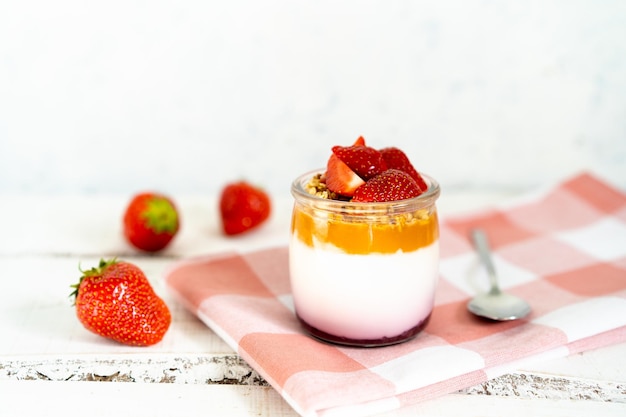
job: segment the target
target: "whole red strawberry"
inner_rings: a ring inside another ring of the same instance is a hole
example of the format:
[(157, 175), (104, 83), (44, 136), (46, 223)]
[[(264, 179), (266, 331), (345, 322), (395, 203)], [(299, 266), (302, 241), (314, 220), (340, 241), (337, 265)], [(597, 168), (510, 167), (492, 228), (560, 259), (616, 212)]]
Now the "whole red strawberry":
[(123, 218), (124, 234), (128, 242), (138, 249), (149, 252), (155, 252), (164, 249), (171, 241), (178, 232), (180, 225), (180, 219), (178, 211), (172, 200), (163, 194), (148, 192), (138, 194), (133, 197), (127, 207)]
[(121, 261), (111, 260), (107, 261), (101, 260), (98, 266), (84, 272), (78, 284), (74, 285), (75, 290), (71, 296), (76, 297), (74, 301), (77, 317), (84, 327), (94, 333), (127, 345), (142, 346), (152, 345), (162, 340), (171, 323), (171, 314), (166, 304), (154, 291), (143, 272), (133, 264)]
[(253, 186), (245, 181), (241, 181), (234, 183), (228, 184), (222, 191), (220, 198), (219, 205), (223, 229), (225, 235), (234, 235), (246, 232), (257, 227), (267, 220), (271, 213), (271, 202), (269, 196), (263, 189)]

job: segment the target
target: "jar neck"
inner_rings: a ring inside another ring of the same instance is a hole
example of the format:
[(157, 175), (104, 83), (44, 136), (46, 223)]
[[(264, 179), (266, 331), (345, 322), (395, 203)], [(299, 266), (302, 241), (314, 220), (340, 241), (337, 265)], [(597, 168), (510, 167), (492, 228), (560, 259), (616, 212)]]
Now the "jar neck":
[(433, 179), (427, 175), (423, 175), (424, 179), (428, 185), (427, 191), (416, 197), (409, 199), (385, 202), (367, 203), (327, 199), (311, 194), (307, 191), (306, 186), (310, 181), (320, 170), (307, 173), (299, 177), (292, 183), (291, 192), (294, 197), (296, 205), (311, 209), (344, 215), (363, 216), (386, 216), (407, 213), (412, 213), (421, 210), (433, 211), (440, 192), (439, 184)]

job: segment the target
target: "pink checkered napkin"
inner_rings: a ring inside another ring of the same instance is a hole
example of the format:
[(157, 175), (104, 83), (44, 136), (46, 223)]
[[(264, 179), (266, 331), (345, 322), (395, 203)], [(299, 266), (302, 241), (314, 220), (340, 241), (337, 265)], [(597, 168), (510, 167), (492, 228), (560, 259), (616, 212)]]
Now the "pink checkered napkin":
[[(435, 309), (426, 330), (412, 341), (388, 347), (365, 349), (342, 347), (321, 343), (305, 335), (294, 317), (288, 279), (288, 251), (282, 247), (244, 254), (230, 253), (185, 261), (174, 266), (166, 277), (169, 287), (185, 305), (228, 343), (277, 390), (298, 413), (304, 416), (365, 416), (392, 410), (480, 383), (539, 359), (553, 358), (626, 340), (626, 195), (589, 174), (582, 174), (539, 196), (535, 196), (510, 207), (446, 219), (441, 224), (441, 270)], [(525, 320), (496, 323), (475, 318), (466, 311), (466, 302), (475, 293), (486, 290), (487, 278), (468, 239), (468, 231), (478, 225), (487, 231), (503, 287), (529, 301), (534, 311)]]

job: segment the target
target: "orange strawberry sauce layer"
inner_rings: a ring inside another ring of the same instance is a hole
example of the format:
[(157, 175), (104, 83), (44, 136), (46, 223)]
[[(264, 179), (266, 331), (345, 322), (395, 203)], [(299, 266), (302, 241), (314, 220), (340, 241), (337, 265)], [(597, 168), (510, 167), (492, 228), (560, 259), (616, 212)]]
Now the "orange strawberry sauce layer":
[(350, 254), (358, 254), (381, 253), (385, 254), (396, 253), (397, 251), (410, 252), (429, 245), (438, 239), (439, 233), (437, 215), (434, 211), (430, 213), (422, 209), (413, 216), (402, 215), (390, 216), (388, 222), (368, 223), (342, 220), (341, 217), (315, 220), (310, 212), (296, 207), (292, 218), (291, 231), (296, 234), (299, 240), (310, 247), (314, 247), (314, 241), (330, 244)]

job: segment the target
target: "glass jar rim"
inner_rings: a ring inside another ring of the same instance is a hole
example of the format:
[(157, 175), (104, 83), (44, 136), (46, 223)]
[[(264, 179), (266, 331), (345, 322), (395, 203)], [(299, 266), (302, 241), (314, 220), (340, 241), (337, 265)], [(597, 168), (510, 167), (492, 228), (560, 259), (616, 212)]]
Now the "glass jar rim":
[(305, 186), (314, 176), (325, 172), (325, 169), (322, 168), (302, 174), (293, 181), (291, 187), (291, 192), (296, 201), (303, 202), (331, 211), (379, 213), (401, 212), (408, 211), (430, 207), (434, 205), (440, 194), (440, 187), (438, 182), (432, 177), (427, 174), (420, 172), (420, 174), (428, 185), (428, 190), (416, 197), (408, 199), (384, 202), (356, 202), (341, 200), (335, 200), (327, 199), (311, 194), (306, 191)]

